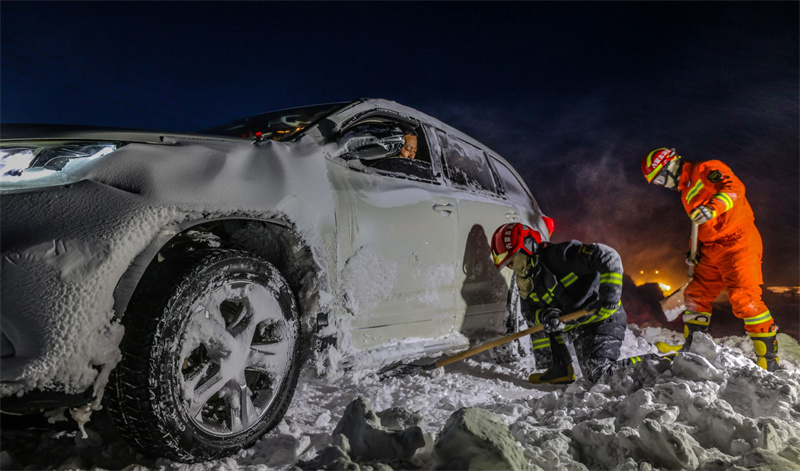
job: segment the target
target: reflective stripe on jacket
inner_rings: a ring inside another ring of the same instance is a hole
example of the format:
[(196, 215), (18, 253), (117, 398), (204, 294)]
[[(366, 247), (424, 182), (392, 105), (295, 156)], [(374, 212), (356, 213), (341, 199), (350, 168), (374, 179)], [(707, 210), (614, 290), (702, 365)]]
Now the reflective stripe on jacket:
[(623, 268), (619, 254), (612, 248), (603, 244), (584, 244), (574, 240), (557, 244), (545, 244), (538, 250), (533, 272), (533, 291), (527, 299), (523, 299), (521, 304), (526, 318), (534, 324), (540, 324), (540, 314), (549, 307), (555, 307), (565, 314), (581, 309), (586, 309), (597, 312), (567, 324), (566, 331), (583, 324), (599, 322), (611, 316), (620, 306)]

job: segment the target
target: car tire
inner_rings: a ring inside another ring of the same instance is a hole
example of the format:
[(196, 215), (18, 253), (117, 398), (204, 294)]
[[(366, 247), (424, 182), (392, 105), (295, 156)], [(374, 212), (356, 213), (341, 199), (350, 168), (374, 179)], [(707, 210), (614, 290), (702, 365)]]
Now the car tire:
[[(519, 290), (516, 280), (516, 274), (511, 279), (510, 285), (508, 290), (506, 308), (504, 323), (506, 336), (526, 329), (529, 327), (521, 312), (521, 305), (519, 295)], [(511, 364), (518, 361), (522, 358), (531, 355), (532, 353), (530, 336), (526, 336), (501, 345), (490, 351), (490, 355), (494, 362), (503, 365)]]
[(297, 306), (291, 289), (276, 268), (266, 261), (247, 252), (216, 249), (192, 252), (171, 257), (149, 267), (133, 296), (122, 322), (126, 330), (120, 346), (122, 359), (112, 373), (105, 395), (106, 403), (121, 433), (130, 443), (149, 455), (190, 463), (223, 458), (253, 444), (282, 419), (291, 401), (301, 366), (301, 329)]

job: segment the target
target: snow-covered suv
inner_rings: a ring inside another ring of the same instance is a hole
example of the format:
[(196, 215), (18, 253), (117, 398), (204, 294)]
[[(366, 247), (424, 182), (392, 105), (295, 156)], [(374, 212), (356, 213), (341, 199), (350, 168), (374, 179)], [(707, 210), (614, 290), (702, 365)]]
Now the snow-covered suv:
[[(80, 421), (104, 402), (127, 439), (148, 453), (188, 462), (219, 458), (251, 444), (281, 420), (291, 400), (301, 367), (322, 375), (353, 368), (377, 368), (391, 361), (465, 348), (476, 331), (503, 331), (508, 282), (493, 266), (487, 237), (501, 224), (519, 220), (547, 234), (552, 226), (515, 170), (503, 158), (470, 137), (424, 114), (388, 100), (367, 99), (286, 110), (238, 120), (195, 134), (41, 125), (3, 125), (0, 159), (2, 255), (0, 407), (6, 414), (66, 408)], [(409, 133), (418, 136), (416, 159), (395, 157)]]

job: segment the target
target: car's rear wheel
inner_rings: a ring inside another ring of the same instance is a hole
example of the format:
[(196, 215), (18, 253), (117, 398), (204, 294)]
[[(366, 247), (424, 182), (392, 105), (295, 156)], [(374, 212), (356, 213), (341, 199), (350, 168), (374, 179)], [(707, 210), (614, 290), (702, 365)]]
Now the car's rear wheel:
[(300, 370), (301, 332), (298, 312), (292, 291), (276, 268), (264, 260), (245, 252), (218, 249), (193, 252), (168, 258), (149, 269), (133, 297), (123, 320), (126, 332), (121, 345), (123, 357), (113, 373), (106, 392), (107, 404), (124, 436), (147, 454), (188, 462), (195, 462), (224, 457), (252, 444), (281, 420), (291, 400)]

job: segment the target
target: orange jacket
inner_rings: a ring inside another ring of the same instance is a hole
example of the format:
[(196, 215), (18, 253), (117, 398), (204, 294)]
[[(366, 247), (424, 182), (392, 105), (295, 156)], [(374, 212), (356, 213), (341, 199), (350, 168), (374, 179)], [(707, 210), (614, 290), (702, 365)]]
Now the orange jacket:
[(728, 166), (717, 160), (699, 162), (683, 161), (681, 174), (678, 188), (681, 193), (681, 199), (688, 215), (696, 207), (703, 205), (710, 207), (715, 211), (717, 217), (699, 226), (698, 238), (699, 242), (712, 242), (731, 235), (740, 230), (756, 230), (754, 222), (754, 214), (745, 196), (745, 188), (742, 182), (736, 177)]

